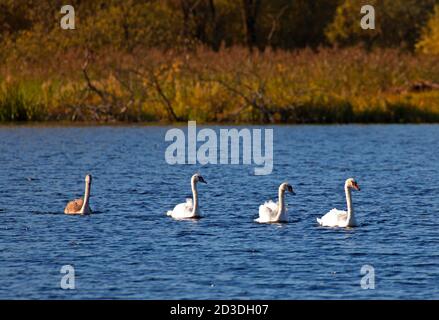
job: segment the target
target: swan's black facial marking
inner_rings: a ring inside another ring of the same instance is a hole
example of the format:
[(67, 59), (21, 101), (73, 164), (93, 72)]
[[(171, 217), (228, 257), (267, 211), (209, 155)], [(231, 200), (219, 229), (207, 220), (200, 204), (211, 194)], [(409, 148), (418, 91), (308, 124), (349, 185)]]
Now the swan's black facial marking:
[(355, 190), (360, 191), (360, 188), (356, 181), (352, 181), (352, 186)]
[(202, 176), (198, 176), (198, 181), (203, 183), (207, 184), (207, 183)]
[(287, 185), (287, 190), (294, 195), (295, 195), (295, 193), (291, 185)]

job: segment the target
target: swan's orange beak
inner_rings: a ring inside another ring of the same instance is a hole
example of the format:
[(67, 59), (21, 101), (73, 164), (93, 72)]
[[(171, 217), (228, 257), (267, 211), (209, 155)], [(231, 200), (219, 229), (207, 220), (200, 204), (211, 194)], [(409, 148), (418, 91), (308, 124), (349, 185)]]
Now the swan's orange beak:
[(361, 191), (361, 188), (360, 187), (356, 182), (353, 186), (354, 189), (358, 191)]

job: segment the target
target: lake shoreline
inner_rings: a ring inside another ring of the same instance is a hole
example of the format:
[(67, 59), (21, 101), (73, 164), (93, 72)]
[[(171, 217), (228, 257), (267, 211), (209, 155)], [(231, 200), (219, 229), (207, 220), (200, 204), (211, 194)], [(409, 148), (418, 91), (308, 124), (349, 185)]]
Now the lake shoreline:
[[(92, 60), (84, 62), (83, 54), (76, 52), (59, 53), (50, 62), (45, 59), (27, 64), (19, 57), (0, 65), (0, 122), (52, 121), (105, 123), (176, 123), (194, 119), (200, 123), (289, 124), (368, 123), (439, 123), (439, 57), (401, 53), (390, 49), (368, 52), (359, 48), (341, 49), (300, 50), (296, 52), (272, 51), (253, 53), (238, 47), (215, 52), (201, 48), (189, 53), (143, 51), (130, 53), (101, 51), (95, 52)], [(29, 65), (25, 69), (14, 66)], [(68, 65), (61, 64), (68, 58)]]
[[(0, 128), (19, 127), (103, 127), (182, 127), (186, 127), (189, 122), (165, 122), (155, 121), (151, 122), (141, 121), (137, 122), (123, 121), (106, 122), (92, 121), (17, 121), (13, 122), (0, 122)], [(257, 123), (235, 122), (200, 122), (196, 121), (198, 126), (205, 127), (211, 126), (218, 127), (241, 127), (248, 126), (252, 127), (289, 126), (301, 127), (312, 126), (381, 126), (389, 125), (393, 126), (418, 125), (420, 126), (425, 125), (439, 125), (439, 122), (368, 122), (330, 123)], [(187, 120), (191, 122), (196, 120)]]

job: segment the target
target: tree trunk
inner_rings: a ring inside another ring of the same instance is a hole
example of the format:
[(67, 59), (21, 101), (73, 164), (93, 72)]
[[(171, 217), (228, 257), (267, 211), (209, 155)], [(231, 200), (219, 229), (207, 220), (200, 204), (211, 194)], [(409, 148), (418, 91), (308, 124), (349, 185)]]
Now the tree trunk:
[(257, 27), (257, 21), (261, 0), (242, 0), (242, 14), (246, 45), (251, 51), (257, 44), (257, 35), (256, 31)]

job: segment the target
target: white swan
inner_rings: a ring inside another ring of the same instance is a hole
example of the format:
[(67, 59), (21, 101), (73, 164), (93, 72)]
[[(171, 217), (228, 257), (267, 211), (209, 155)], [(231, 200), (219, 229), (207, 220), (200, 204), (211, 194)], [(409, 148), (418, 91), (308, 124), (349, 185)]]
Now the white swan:
[(294, 195), (295, 195), (292, 186), (287, 183), (282, 183), (279, 187), (278, 194), (279, 200), (278, 204), (270, 200), (259, 207), (259, 218), (255, 219), (255, 222), (266, 223), (287, 222), (287, 210), (285, 206), (285, 191), (288, 191)]
[(90, 192), (92, 177), (91, 175), (86, 175), (85, 180), (85, 191), (84, 198), (74, 200), (69, 202), (66, 206), (64, 212), (66, 214), (77, 214), (84, 215), (93, 213), (89, 206)]
[(333, 227), (354, 227), (358, 225), (355, 219), (353, 207), (352, 205), (351, 190), (352, 189), (360, 191), (360, 188), (356, 181), (352, 178), (348, 178), (345, 183), (345, 190), (347, 205), (347, 211), (348, 212), (336, 209), (333, 209), (326, 214), (321, 218), (317, 218), (317, 222), (322, 226)]
[(191, 179), (191, 184), (193, 196), (193, 200), (187, 198), (186, 203), (182, 203), (175, 206), (173, 210), (167, 212), (167, 215), (175, 219), (185, 219), (196, 218), (200, 217), (199, 207), (198, 200), (197, 183), (200, 182), (207, 184), (203, 177), (199, 174), (194, 174)]

